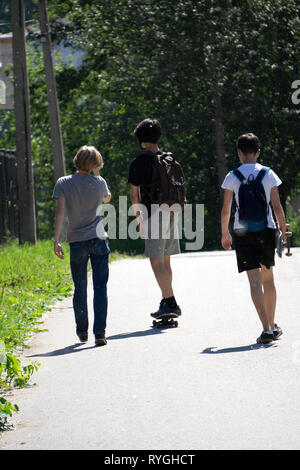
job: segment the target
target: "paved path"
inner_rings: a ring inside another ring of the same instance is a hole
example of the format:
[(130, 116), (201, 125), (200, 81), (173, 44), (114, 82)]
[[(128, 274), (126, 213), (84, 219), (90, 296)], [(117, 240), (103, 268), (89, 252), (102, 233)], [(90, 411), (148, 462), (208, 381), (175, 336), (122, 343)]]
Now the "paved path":
[(3, 433), (0, 439), (0, 449), (127, 449), (300, 449), (300, 311), (300, 249), (294, 249), (294, 257), (277, 260), (276, 276), (278, 288), (278, 320), (284, 331), (284, 336), (270, 347), (256, 346), (255, 341), (262, 329), (250, 301), (246, 275), (237, 275), (234, 253), (219, 252), (182, 255), (173, 258), (175, 292), (183, 312), (178, 329), (152, 330), (149, 313), (158, 305), (160, 298), (148, 261), (143, 259), (122, 260), (111, 265), (109, 288), (108, 346), (95, 349), (92, 335), (87, 345), (79, 344), (75, 335), (71, 297), (59, 303), (49, 314), (45, 324), (49, 332), (37, 334), (25, 356), (42, 362), (43, 366), (34, 377), (36, 386), (14, 393), (13, 399), (20, 405), (21, 411), (16, 417), (16, 430)]

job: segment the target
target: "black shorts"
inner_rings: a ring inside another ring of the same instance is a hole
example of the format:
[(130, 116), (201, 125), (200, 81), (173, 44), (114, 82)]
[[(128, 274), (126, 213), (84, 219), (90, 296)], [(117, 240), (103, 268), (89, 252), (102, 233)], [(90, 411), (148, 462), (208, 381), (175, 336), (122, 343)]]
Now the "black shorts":
[(238, 271), (241, 272), (259, 268), (263, 265), (269, 268), (275, 265), (275, 249), (276, 245), (275, 236), (275, 229), (268, 228), (258, 232), (246, 232), (242, 230), (235, 230), (233, 236), (237, 259)]

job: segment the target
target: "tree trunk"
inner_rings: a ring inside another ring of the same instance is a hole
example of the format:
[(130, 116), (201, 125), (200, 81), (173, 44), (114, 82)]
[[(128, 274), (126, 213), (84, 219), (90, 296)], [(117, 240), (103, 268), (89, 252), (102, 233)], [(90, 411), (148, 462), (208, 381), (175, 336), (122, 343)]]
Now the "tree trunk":
[(223, 111), (221, 97), (218, 90), (216, 86), (213, 86), (214, 117), (215, 138), (216, 148), (216, 152), (215, 156), (219, 187), (220, 187), (220, 196), (222, 191), (221, 186), (228, 171), (228, 167), (226, 158), (225, 153), (225, 143), (224, 120)]
[(50, 124), (51, 141), (53, 152), (54, 182), (56, 182), (58, 178), (65, 175), (65, 168), (63, 144), (59, 113), (59, 109), (56, 90), (56, 83), (53, 65), (50, 33), (47, 9), (47, 0), (39, 0), (39, 9), (41, 33), (46, 77), (47, 90)]
[(223, 191), (221, 186), (228, 171), (228, 167), (225, 152), (225, 142), (224, 119), (222, 103), (222, 94), (219, 83), (219, 75), (217, 55), (218, 44), (216, 38), (216, 27), (213, 9), (215, 3), (210, 0), (205, 1), (205, 17), (208, 24), (208, 35), (209, 37), (208, 48), (210, 56), (209, 81), (211, 83), (213, 106), (213, 116), (216, 148), (215, 159), (218, 179), (219, 199), (220, 206), (222, 206), (223, 196)]
[(24, 4), (23, 0), (16, 0), (11, 2), (11, 12), (13, 36), (13, 52), (14, 74), (14, 100), (16, 127), (16, 150), (17, 172), (18, 197), (19, 215), (19, 243), (27, 242), (36, 243), (36, 224), (35, 203), (34, 184), (32, 158), (30, 124), (29, 95), (25, 39), (25, 27)]
[(218, 73), (216, 61), (216, 56), (214, 52), (212, 52), (211, 65), (212, 94), (213, 97), (214, 115), (215, 141), (216, 147), (216, 152), (215, 156), (218, 179), (220, 199), (220, 203), (222, 204), (223, 195), (223, 191), (221, 187), (225, 177), (228, 172), (228, 167), (226, 158), (225, 153), (225, 142), (224, 119), (223, 109), (222, 104), (221, 93), (219, 89), (218, 80)]

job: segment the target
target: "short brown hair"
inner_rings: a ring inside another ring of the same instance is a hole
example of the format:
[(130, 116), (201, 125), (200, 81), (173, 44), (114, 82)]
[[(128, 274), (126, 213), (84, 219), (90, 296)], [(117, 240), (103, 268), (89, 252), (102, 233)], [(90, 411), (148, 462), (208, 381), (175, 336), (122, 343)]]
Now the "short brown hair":
[(250, 154), (251, 153), (255, 153), (255, 155), (260, 148), (260, 143), (258, 137), (252, 133), (247, 133), (242, 135), (238, 138), (236, 145), (238, 147), (236, 148), (241, 150), (244, 155)]
[(78, 151), (75, 156), (73, 160), (75, 167), (79, 170), (85, 171), (89, 171), (97, 167), (103, 168), (103, 160), (101, 155), (99, 151), (95, 147), (91, 146), (83, 145)]
[(140, 143), (144, 142), (149, 143), (154, 143), (154, 144), (158, 143), (162, 133), (162, 129), (160, 124), (158, 120), (154, 119), (147, 118), (140, 122), (137, 126), (134, 131), (134, 133), (137, 137), (139, 139)]

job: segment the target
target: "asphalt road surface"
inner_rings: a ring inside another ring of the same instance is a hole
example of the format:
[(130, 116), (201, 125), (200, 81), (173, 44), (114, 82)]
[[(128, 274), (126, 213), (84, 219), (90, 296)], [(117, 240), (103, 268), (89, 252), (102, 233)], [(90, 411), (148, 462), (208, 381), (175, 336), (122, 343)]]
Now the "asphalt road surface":
[[(275, 272), (278, 296), (277, 321), (284, 331), (283, 337), (269, 346), (258, 346), (255, 342), (262, 329), (251, 301), (246, 274), (237, 274), (235, 252), (216, 252), (178, 255), (172, 259), (176, 298), (183, 311), (178, 328), (159, 330), (153, 329), (150, 314), (159, 305), (160, 295), (148, 259), (130, 259), (111, 263), (109, 284), (108, 345), (96, 349), (92, 332), (87, 344), (79, 344), (75, 331), (71, 297), (58, 303), (47, 316), (44, 327), (50, 331), (36, 334), (24, 356), (44, 364), (31, 380), (37, 384), (23, 390), (15, 390), (9, 400), (20, 405), (20, 412), (14, 416), (15, 430), (2, 433), (0, 440), (0, 449), (31, 450), (118, 449), (122, 450), (211, 449), (300, 449), (300, 310), (300, 249), (294, 249), (292, 257), (277, 258)], [(92, 283), (90, 279), (89, 286), (89, 305), (92, 313)]]

